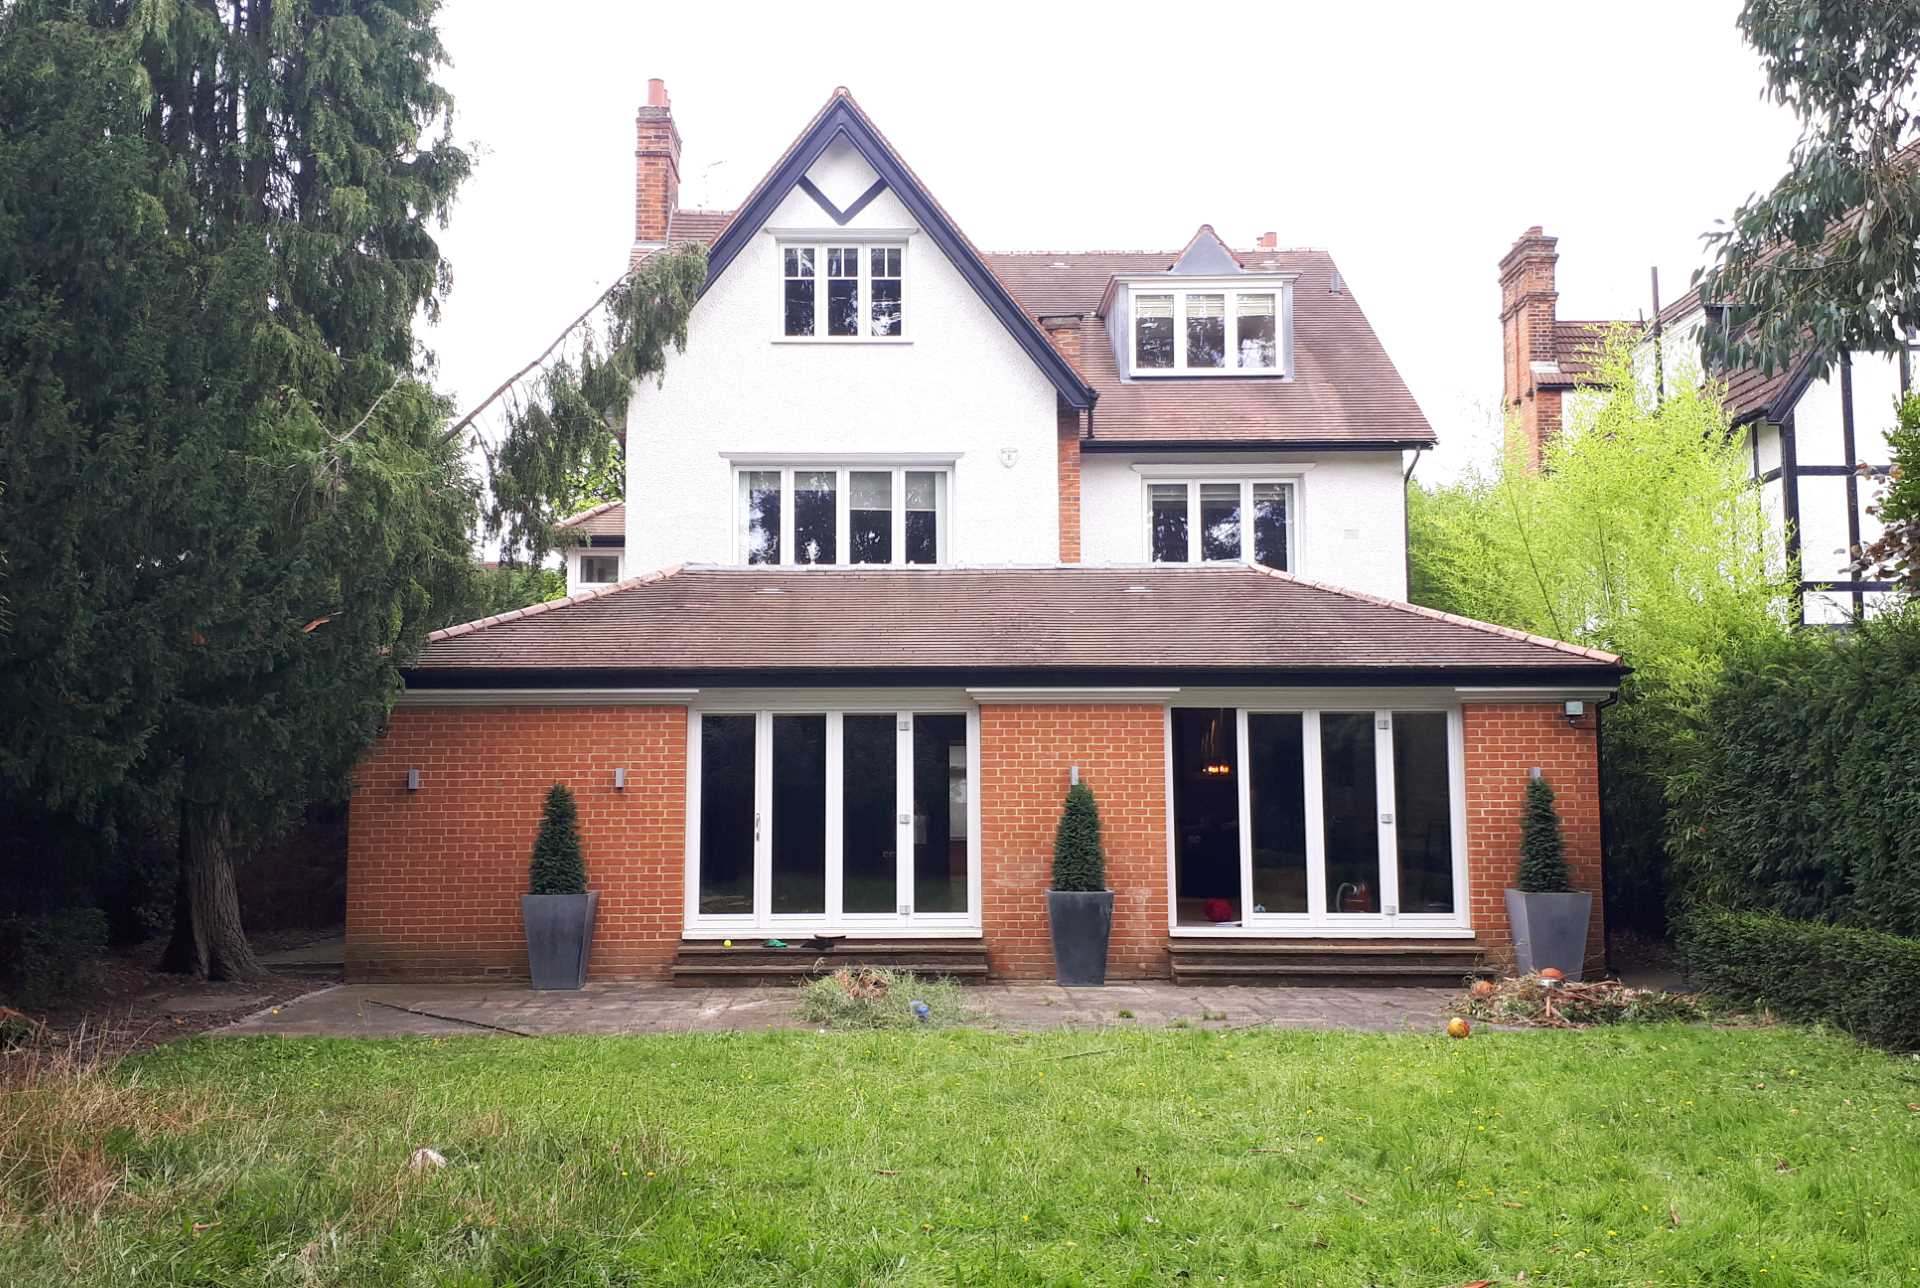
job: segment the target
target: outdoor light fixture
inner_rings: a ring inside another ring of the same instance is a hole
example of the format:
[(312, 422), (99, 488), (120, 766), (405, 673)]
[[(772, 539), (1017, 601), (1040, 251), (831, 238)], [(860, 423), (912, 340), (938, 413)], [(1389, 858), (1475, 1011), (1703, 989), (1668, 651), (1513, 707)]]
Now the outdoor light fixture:
[(1564, 709), (1566, 718), (1571, 725), (1576, 722), (1585, 714), (1585, 705), (1583, 701), (1575, 700), (1570, 700), (1565, 703)]
[(1080, 771), (1078, 765), (1072, 765), (1070, 768), (1070, 786), (1076, 786), (1080, 784)]
[(613, 775), (613, 785), (616, 790), (625, 790), (627, 779), (627, 770), (623, 767), (614, 768)]
[(421, 784), (421, 771), (417, 768), (411, 768), (407, 770), (406, 789), (410, 792), (416, 792), (420, 790)]

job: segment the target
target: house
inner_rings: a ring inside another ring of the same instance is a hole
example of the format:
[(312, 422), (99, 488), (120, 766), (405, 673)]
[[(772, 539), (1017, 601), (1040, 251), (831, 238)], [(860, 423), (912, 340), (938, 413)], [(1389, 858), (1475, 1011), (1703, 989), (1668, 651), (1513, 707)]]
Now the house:
[(619, 582), (433, 635), (356, 783), (351, 824), (348, 959), (352, 977), (513, 975), (526, 970), (518, 903), (543, 794), (554, 781), (573, 786), (600, 917), (591, 970), (595, 977), (762, 978), (806, 968), (819, 954), (760, 949), (762, 940), (847, 936), (838, 953), (1013, 980), (1051, 974), (1045, 903), (1054, 828), (1070, 781), (1089, 783), (1099, 800), (1116, 904), (1111, 968), (1117, 977), (1442, 979), (1510, 945), (1501, 892), (1515, 869), (1524, 786), (1543, 772), (1559, 792), (1572, 868), (1584, 889), (1601, 884), (1597, 720), (1625, 669), (1617, 657), (1405, 604), (1405, 461), (1435, 437), (1327, 253), (1279, 248), (1272, 233), (1238, 249), (1204, 224), (1174, 251), (983, 254), (844, 89), (835, 92), (735, 211), (678, 208), (679, 133), (658, 81), (638, 114), (636, 257), (691, 239), (710, 245), (710, 278), (663, 382), (637, 388), (627, 428), (627, 503), (592, 514), (578, 559), (617, 558)]
[[(1714, 372), (1725, 384), (1726, 411), (1750, 450), (1753, 477), (1758, 480), (1774, 523), (1780, 567), (1797, 558), (1801, 571), (1800, 615), (1805, 622), (1831, 624), (1857, 619), (1880, 604), (1892, 585), (1850, 571), (1850, 549), (1876, 540), (1881, 526), (1865, 509), (1874, 499), (1874, 486), (1857, 472), (1861, 463), (1883, 476), (1892, 462), (1887, 433), (1896, 427), (1895, 403), (1912, 388), (1913, 355), (1904, 350), (1896, 354), (1845, 354), (1827, 375), (1818, 375), (1810, 355), (1802, 355), (1785, 369), (1768, 374), (1756, 368)], [(1504, 405), (1513, 416), (1535, 462), (1547, 438), (1579, 422), (1581, 405), (1599, 397), (1589, 384), (1597, 350), (1609, 326), (1629, 326), (1637, 339), (1636, 365), (1648, 389), (1672, 390), (1680, 380), (1704, 378), (1703, 337), (1734, 323), (1728, 306), (1702, 300), (1697, 287), (1659, 311), (1656, 322), (1559, 320), (1556, 284), (1557, 241), (1536, 225), (1523, 233), (1500, 263)]]
[(626, 508), (622, 500), (597, 503), (555, 524), (562, 541), (561, 554), (564, 560), (567, 593), (571, 595), (619, 582), (625, 574)]

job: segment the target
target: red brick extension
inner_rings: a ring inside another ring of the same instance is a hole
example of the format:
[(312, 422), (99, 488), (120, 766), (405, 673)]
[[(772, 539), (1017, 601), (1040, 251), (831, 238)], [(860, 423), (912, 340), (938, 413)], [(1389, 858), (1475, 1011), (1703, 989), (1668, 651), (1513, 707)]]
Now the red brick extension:
[(1511, 953), (1511, 935), (1502, 892), (1510, 885), (1517, 868), (1524, 794), (1533, 768), (1538, 767), (1556, 793), (1573, 885), (1595, 893), (1588, 943), (1589, 964), (1597, 967), (1604, 952), (1600, 810), (1595, 716), (1592, 712), (1570, 724), (1561, 704), (1466, 705), (1463, 710), (1465, 748), (1470, 916), (1478, 938), (1493, 954)]
[[(359, 769), (350, 820), (347, 963), (354, 979), (525, 975), (518, 902), (545, 792), (557, 780), (575, 789), (592, 887), (602, 893), (592, 973), (597, 978), (663, 977), (679, 941), (683, 910), (686, 724), (683, 707), (401, 707)], [(1054, 828), (1073, 764), (1099, 795), (1116, 904), (1111, 969), (1117, 979), (1168, 974), (1164, 715), (1155, 705), (988, 705), (981, 709), (983, 932), (996, 976), (1045, 979), (1051, 972), (1044, 897)], [(1511, 943), (1501, 894), (1516, 866), (1522, 800), (1531, 768), (1539, 766), (1557, 791), (1576, 885), (1600, 891), (1598, 790), (1592, 715), (1571, 727), (1557, 704), (1469, 705), (1465, 710), (1470, 911), (1481, 942), (1497, 954)], [(1603, 933), (1597, 898), (1589, 948), (1597, 962)], [(421, 769), (421, 791), (406, 791), (407, 769)], [(611, 786), (615, 766), (629, 771), (624, 792)]]
[(1097, 795), (1107, 856), (1109, 887), (1116, 892), (1109, 969), (1114, 977), (1165, 977), (1168, 973), (1166, 799), (1164, 709), (1156, 705), (986, 705), (981, 708), (983, 927), (993, 974), (1011, 978), (1047, 978), (1053, 972), (1044, 892), (1050, 880), (1053, 842), (1073, 764)]
[[(519, 905), (545, 796), (556, 781), (575, 791), (591, 887), (601, 892), (591, 974), (604, 978), (663, 975), (676, 950), (683, 921), (686, 713), (683, 707), (457, 707), (398, 707), (381, 739), (358, 767), (349, 820), (347, 966), (350, 978), (525, 976), (527, 968)], [(408, 768), (421, 770), (421, 790), (406, 790)], [(628, 770), (625, 790), (612, 786), (615, 767)]]

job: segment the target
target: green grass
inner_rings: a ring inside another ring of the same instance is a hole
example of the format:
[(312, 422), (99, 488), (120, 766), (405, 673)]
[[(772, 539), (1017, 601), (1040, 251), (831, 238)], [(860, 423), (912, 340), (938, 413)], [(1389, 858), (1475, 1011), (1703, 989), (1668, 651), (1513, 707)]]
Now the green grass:
[[(1722, 1030), (1656, 1025), (1572, 1033), (1480, 1034), (1471, 1039), (1273, 1031), (1142, 1031), (1014, 1036), (966, 1030), (823, 1034), (804, 1032), (565, 1040), (197, 1040), (159, 1049), (107, 1075), (112, 1091), (59, 1132), (78, 1144), (99, 1132), (112, 1193), (61, 1207), (20, 1168), (1, 1168), (0, 1282), (11, 1284), (688, 1284), (1273, 1283), (1439, 1287), (1483, 1278), (1534, 1285), (1920, 1283), (1920, 1088), (1920, 1065), (1796, 1028)], [(441, 1150), (446, 1168), (411, 1177), (404, 1164), (417, 1145)]]

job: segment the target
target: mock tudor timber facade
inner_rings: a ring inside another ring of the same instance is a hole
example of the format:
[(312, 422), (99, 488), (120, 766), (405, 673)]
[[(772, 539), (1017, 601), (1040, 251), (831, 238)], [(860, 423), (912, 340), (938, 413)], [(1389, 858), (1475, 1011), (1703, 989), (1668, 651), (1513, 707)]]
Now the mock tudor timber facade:
[(1500, 890), (1512, 879), (1526, 780), (1540, 771), (1559, 791), (1571, 861), (1582, 888), (1600, 890), (1596, 708), (1618, 688), (1621, 659), (1405, 604), (1403, 455), (1435, 437), (1327, 253), (1281, 249), (1271, 233), (1237, 250), (1204, 224), (1177, 252), (980, 253), (845, 91), (837, 91), (734, 212), (678, 209), (681, 135), (657, 81), (637, 121), (636, 259), (689, 240), (710, 246), (710, 277), (665, 380), (637, 389), (627, 425), (627, 500), (576, 516), (568, 598), (437, 632), (407, 674), (407, 689), (357, 775), (350, 829), (348, 963), (353, 978), (519, 976), (526, 968), (517, 907), (542, 797), (555, 781), (574, 788), (599, 916), (593, 978), (779, 978), (792, 960), (758, 944), (823, 936), (939, 969), (1018, 980), (1051, 974), (1044, 895), (1062, 796), (1076, 776), (1099, 800), (1115, 904), (1115, 977), (1287, 976), (1282, 947), (1339, 949), (1364, 979), (1426, 973), (1443, 982), (1509, 946)]

